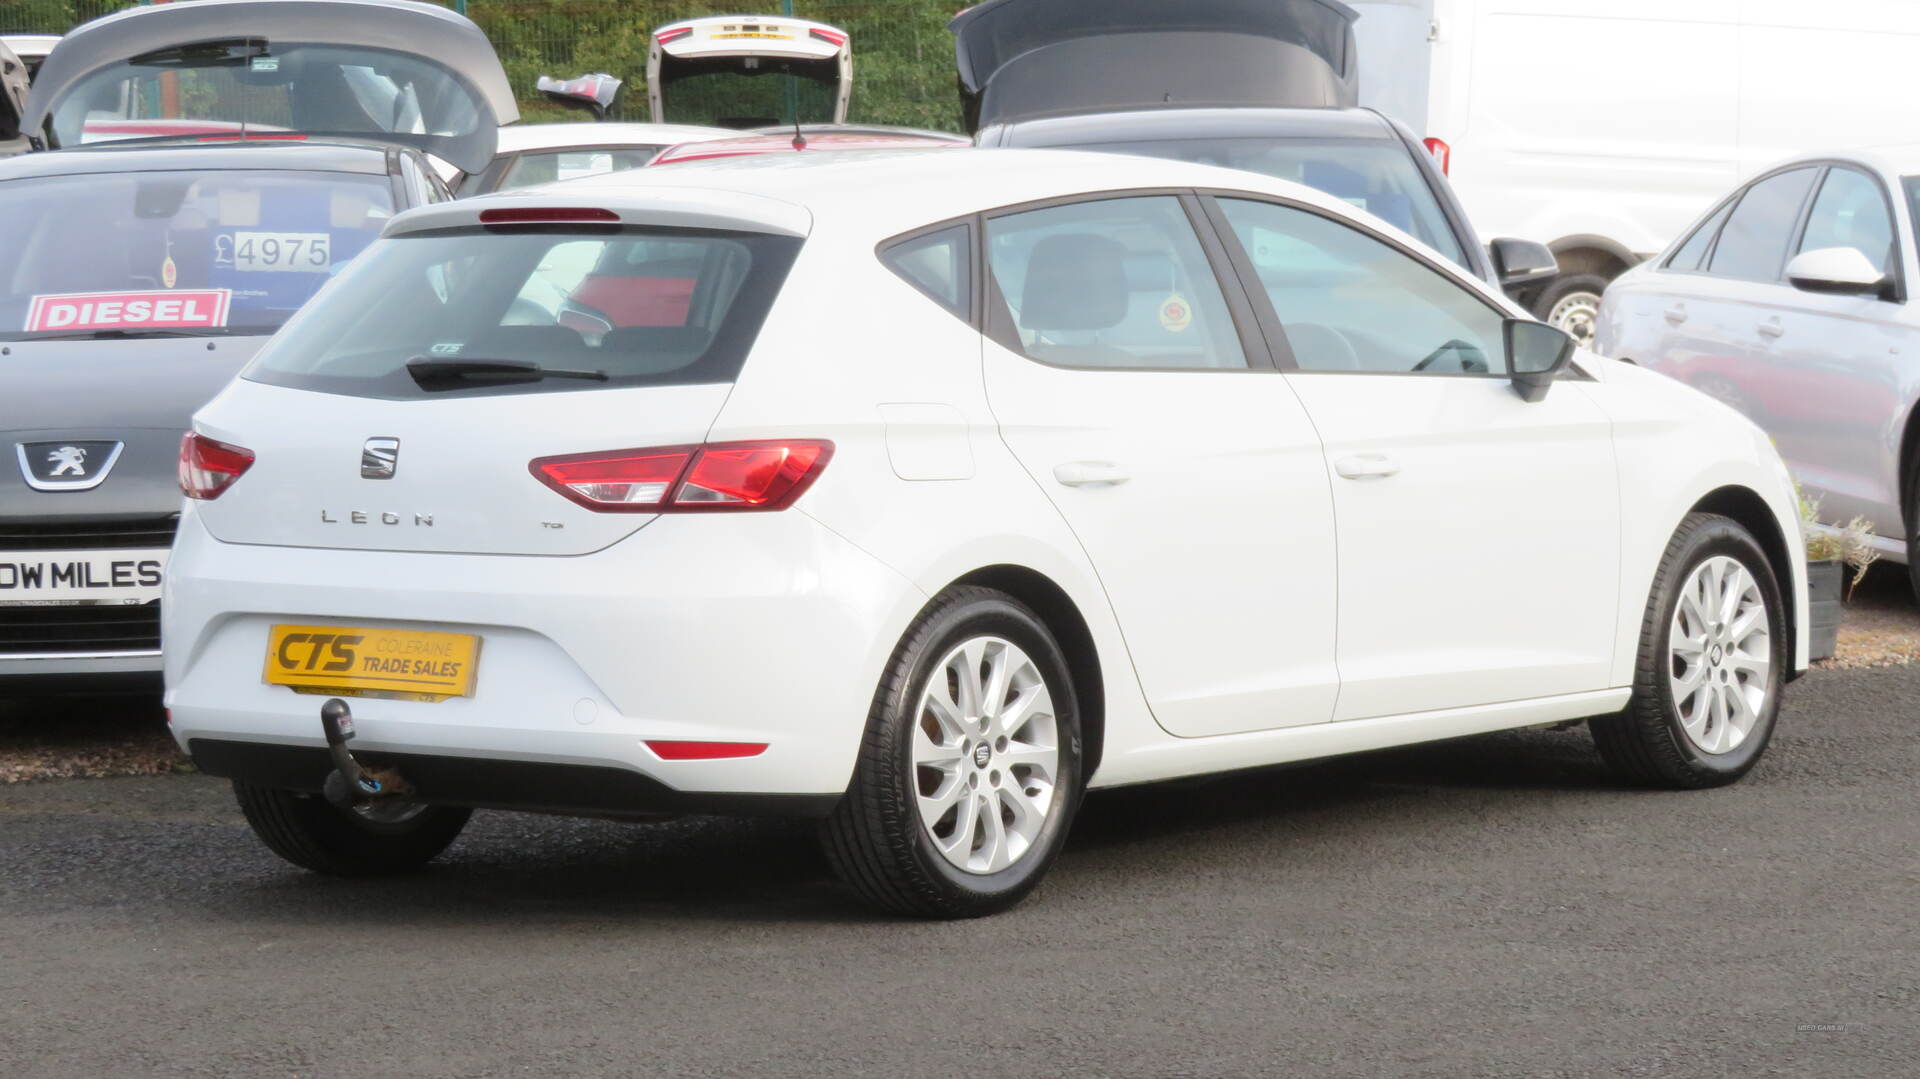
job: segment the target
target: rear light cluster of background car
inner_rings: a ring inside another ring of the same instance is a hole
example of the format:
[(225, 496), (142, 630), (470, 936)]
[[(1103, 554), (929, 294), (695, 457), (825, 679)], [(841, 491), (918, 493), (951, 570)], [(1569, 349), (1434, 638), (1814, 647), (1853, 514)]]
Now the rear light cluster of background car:
[[(821, 440), (767, 440), (600, 452), (535, 459), (528, 467), (534, 477), (571, 501), (597, 512), (645, 513), (780, 510), (794, 502), (824, 469), (833, 451), (832, 443)], [(182, 440), (178, 475), (182, 492), (191, 499), (213, 500), (233, 484), (255, 462), (254, 452), (191, 432)]]

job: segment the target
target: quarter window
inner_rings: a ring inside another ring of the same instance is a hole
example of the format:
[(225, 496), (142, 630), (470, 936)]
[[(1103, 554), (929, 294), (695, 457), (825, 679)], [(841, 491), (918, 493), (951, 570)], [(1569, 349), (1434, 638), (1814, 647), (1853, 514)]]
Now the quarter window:
[(1734, 203), (1730, 200), (1715, 211), (1686, 241), (1667, 262), (1666, 266), (1673, 270), (1692, 271), (1701, 270), (1709, 249), (1715, 236), (1732, 211)]
[(1817, 170), (1809, 167), (1792, 170), (1761, 180), (1750, 187), (1728, 219), (1711, 256), (1709, 271), (1715, 275), (1765, 281), (1777, 280), (1782, 270), (1786, 250), (1799, 213)]
[(1503, 315), (1457, 282), (1398, 249), (1357, 230), (1311, 213), (1270, 203), (1225, 198), (1219, 201), (1235, 235), (1250, 259), (1284, 329), (1299, 368), (1311, 371), (1476, 375), (1506, 373)]
[(1085, 202), (996, 217), (987, 226), (989, 266), (1009, 310), (1023, 352), (1034, 360), (1071, 367), (1106, 368), (1244, 369), (1249, 365), (1219, 283), (1178, 197), (1143, 196)]
[(1847, 246), (1857, 250), (1885, 273), (1891, 273), (1894, 266), (1894, 233), (1885, 198), (1878, 183), (1869, 176), (1852, 169), (1832, 168), (1828, 173), (1816, 198), (1798, 252)]
[(971, 319), (972, 244), (970, 228), (964, 224), (893, 244), (880, 254), (883, 264), (916, 288), (962, 319)]

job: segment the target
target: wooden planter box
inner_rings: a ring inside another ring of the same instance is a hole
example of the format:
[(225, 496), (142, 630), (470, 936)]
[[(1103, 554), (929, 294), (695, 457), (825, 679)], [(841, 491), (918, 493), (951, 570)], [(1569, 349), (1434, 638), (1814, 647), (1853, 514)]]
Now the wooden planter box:
[(1845, 573), (1843, 564), (1839, 559), (1808, 562), (1809, 578), (1810, 660), (1826, 659), (1834, 655), (1837, 645), (1837, 631), (1842, 615), (1842, 599)]

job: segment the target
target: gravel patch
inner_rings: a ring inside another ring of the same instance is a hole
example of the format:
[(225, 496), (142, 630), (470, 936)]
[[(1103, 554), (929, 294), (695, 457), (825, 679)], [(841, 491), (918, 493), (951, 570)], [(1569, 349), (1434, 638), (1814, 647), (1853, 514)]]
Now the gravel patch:
[(1905, 566), (1877, 562), (1849, 597), (1838, 632), (1836, 656), (1815, 665), (1822, 668), (1854, 669), (1905, 666), (1920, 660), (1920, 605), (1916, 603)]
[(162, 774), (192, 770), (192, 765), (176, 746), (166, 728), (164, 714), (156, 697), (0, 698), (0, 785), (52, 779)]

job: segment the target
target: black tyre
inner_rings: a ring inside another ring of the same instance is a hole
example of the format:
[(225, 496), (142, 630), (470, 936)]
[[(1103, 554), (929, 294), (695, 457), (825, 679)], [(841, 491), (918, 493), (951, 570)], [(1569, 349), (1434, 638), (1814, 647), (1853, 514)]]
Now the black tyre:
[(1920, 602), (1920, 463), (1909, 467), (1907, 476), (1903, 519), (1906, 523), (1907, 536), (1905, 541), (1907, 556), (1907, 572), (1916, 600)]
[(426, 864), (449, 846), (466, 825), (472, 811), (462, 808), (425, 806), (408, 803), (387, 803), (359, 811), (342, 810), (317, 796), (234, 782), (235, 797), (253, 831), (272, 851), (289, 862), (315, 872), (341, 876), (378, 876), (412, 871)]
[(979, 587), (956, 587), (936, 599), (906, 632), (878, 686), (850, 790), (823, 827), (823, 845), (839, 876), (862, 900), (887, 911), (924, 917), (965, 918), (998, 913), (1018, 903), (1038, 884), (1061, 848), (1082, 793), (1081, 734), (1075, 693), (1062, 650), (1035, 612), (1003, 593)]
[(1584, 347), (1593, 347), (1600, 299), (1610, 281), (1610, 277), (1590, 272), (1570, 272), (1561, 274), (1548, 283), (1534, 300), (1532, 310), (1538, 318), (1569, 333)]
[(1590, 720), (1593, 737), (1603, 757), (1620, 776), (1637, 784), (1684, 789), (1710, 787), (1733, 782), (1749, 771), (1763, 754), (1775, 726), (1791, 652), (1781, 591), (1767, 556), (1746, 528), (1723, 516), (1695, 512), (1687, 517), (1673, 536), (1659, 564), (1643, 620), (1632, 698), (1623, 712)]

